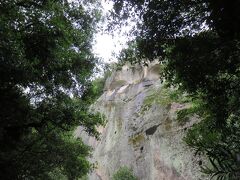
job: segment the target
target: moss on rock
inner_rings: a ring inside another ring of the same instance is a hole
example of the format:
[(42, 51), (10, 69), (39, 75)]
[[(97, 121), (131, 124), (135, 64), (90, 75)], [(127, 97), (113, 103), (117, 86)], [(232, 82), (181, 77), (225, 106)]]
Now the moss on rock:
[(145, 140), (145, 138), (143, 134), (138, 134), (130, 138), (129, 139), (129, 143), (133, 145), (134, 146), (136, 146), (141, 145), (139, 144)]

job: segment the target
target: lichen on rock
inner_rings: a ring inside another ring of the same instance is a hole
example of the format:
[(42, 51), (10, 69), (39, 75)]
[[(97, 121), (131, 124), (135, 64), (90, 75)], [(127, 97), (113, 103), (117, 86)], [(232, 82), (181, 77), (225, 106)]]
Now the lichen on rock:
[(121, 70), (113, 72), (111, 76), (107, 79), (104, 92), (101, 96), (92, 106), (92, 111), (99, 112), (105, 115), (107, 122), (106, 126), (100, 128), (102, 138), (98, 141), (86, 136), (82, 135), (79, 130), (78, 134), (94, 148), (91, 160), (93, 162), (97, 162), (98, 166), (89, 176), (89, 180), (108, 180), (120, 167), (125, 166), (129, 167), (140, 180), (160, 180), (164, 179), (169, 180), (185, 180), (208, 179), (200, 171), (197, 164), (200, 158), (196, 156), (186, 146), (182, 140), (186, 133), (186, 129), (190, 127), (199, 120), (195, 117), (189, 117), (188, 121), (180, 125), (177, 121), (177, 112), (182, 109), (187, 108), (188, 104), (184, 104), (183, 98), (178, 102), (172, 97), (176, 97), (173, 91), (168, 90), (161, 81), (159, 76), (161, 68), (157, 62), (152, 62), (147, 66), (135, 65), (137, 66), (124, 65)]

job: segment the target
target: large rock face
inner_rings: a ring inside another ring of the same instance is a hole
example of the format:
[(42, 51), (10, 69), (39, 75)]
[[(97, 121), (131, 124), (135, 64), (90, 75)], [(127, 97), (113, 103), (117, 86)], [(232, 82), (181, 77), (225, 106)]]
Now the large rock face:
[(114, 72), (108, 79), (105, 86), (105, 92), (92, 107), (91, 111), (100, 112), (105, 115), (107, 122), (106, 127), (100, 127), (99, 130), (102, 133), (100, 142), (88, 136), (79, 128), (76, 133), (84, 139), (84, 141), (94, 147), (93, 155), (91, 159), (96, 165), (96, 169), (89, 176), (90, 180), (106, 180), (111, 179), (112, 175), (122, 166), (128, 166), (140, 180), (187, 180), (208, 179), (199, 172), (198, 163), (202, 162), (185, 146), (182, 140), (188, 127), (189, 127), (198, 120), (194, 117), (188, 122), (183, 125), (179, 125), (176, 120), (176, 111), (186, 107), (187, 105), (172, 102), (168, 100), (167, 93), (159, 79), (160, 65), (156, 63), (151, 63), (147, 68), (139, 65), (132, 67), (128, 65), (123, 66), (122, 70)]

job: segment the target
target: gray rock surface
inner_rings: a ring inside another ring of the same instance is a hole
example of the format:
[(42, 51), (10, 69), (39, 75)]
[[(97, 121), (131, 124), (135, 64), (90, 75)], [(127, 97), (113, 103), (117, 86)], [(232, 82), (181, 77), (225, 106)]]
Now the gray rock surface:
[(169, 102), (163, 92), (163, 86), (159, 78), (161, 67), (158, 63), (154, 62), (148, 66), (134, 65), (136, 66), (127, 65), (123, 66), (122, 70), (114, 72), (107, 80), (104, 93), (91, 108), (91, 111), (100, 112), (105, 115), (107, 122), (106, 127), (98, 127), (101, 133), (101, 137), (100, 141), (86, 135), (83, 130), (79, 127), (75, 134), (82, 137), (85, 142), (92, 146), (94, 150), (91, 160), (95, 162), (96, 168), (89, 176), (89, 180), (109, 180), (116, 171), (122, 166), (128, 166), (140, 180), (195, 180), (199, 179), (203, 180), (208, 178), (200, 173), (198, 165), (200, 159), (194, 155), (192, 151), (186, 146), (182, 140), (188, 128), (197, 121), (197, 118), (193, 117), (185, 125), (179, 125), (176, 120), (176, 111), (181, 109), (186, 108), (187, 104), (180, 104), (176, 102)]

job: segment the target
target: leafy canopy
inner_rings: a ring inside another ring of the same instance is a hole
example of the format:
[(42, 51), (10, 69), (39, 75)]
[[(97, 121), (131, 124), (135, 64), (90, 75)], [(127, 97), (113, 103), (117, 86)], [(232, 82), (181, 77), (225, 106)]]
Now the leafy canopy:
[(240, 101), (240, 45), (240, 16), (239, 11), (240, 5), (240, 1), (236, 0), (231, 1), (223, 0), (171, 0), (167, 1), (163, 0), (132, 0), (128, 1), (122, 0), (116, 0), (114, 3), (114, 10), (112, 13), (112, 22), (116, 24), (117, 20), (123, 20), (137, 16), (138, 26), (135, 32), (136, 39), (133, 43), (133, 49), (123, 51), (122, 57), (128, 60), (133, 61), (144, 59), (159, 59), (166, 67), (163, 73), (163, 77), (167, 80), (170, 85), (176, 86), (183, 91), (188, 93), (192, 99), (201, 102), (195, 112), (199, 115), (202, 121), (194, 126), (189, 132), (186, 138), (186, 142), (198, 152), (205, 154), (209, 157), (211, 166), (207, 164), (203, 165), (205, 173), (208, 173), (221, 179), (239, 179), (240, 161), (239, 162), (240, 146), (239, 137), (240, 127), (240, 111), (239, 107)]
[(69, 179), (75, 179), (87, 173), (92, 166), (86, 159), (90, 152), (90, 148), (83, 144), (81, 140), (77, 140), (71, 137), (72, 132), (77, 125), (82, 125), (92, 135), (98, 136), (95, 126), (103, 121), (96, 115), (90, 114), (87, 110), (89, 103), (80, 97), (86, 89), (86, 83), (88, 83), (93, 72), (94, 67), (97, 61), (91, 52), (91, 43), (95, 26), (99, 18), (100, 14), (96, 7), (98, 6), (97, 2), (77, 0), (72, 2), (65, 0), (5, 0), (0, 2), (0, 112), (0, 179), (56, 179), (53, 174), (62, 174)]

